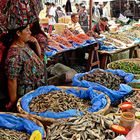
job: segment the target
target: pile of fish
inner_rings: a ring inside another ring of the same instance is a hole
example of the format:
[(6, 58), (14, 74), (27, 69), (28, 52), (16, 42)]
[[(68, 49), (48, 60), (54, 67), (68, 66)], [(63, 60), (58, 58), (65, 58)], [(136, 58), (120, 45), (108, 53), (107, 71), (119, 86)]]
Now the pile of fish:
[[(113, 44), (117, 47), (121, 47), (124, 46), (120, 43), (114, 40), (109, 37), (106, 37), (106, 40), (104, 40)], [(103, 40), (103, 42), (104, 42), (104, 41)]]
[(47, 94), (42, 94), (33, 98), (30, 103), (29, 106), (30, 110), (33, 112), (39, 112), (37, 113), (43, 112), (47, 110), (47, 111), (60, 112), (65, 111), (69, 109), (76, 109), (83, 112), (87, 110), (87, 108), (91, 106), (90, 100), (81, 99), (77, 97), (72, 94), (67, 94), (62, 90), (58, 91), (54, 91), (50, 92)]
[(132, 95), (125, 99), (128, 101), (132, 102), (132, 103), (134, 106), (136, 111), (140, 111), (140, 92), (139, 91), (135, 91)]
[(109, 34), (108, 36), (112, 38), (116, 39), (126, 44), (132, 44), (132, 42), (128, 37), (123, 35), (124, 34), (119, 33), (117, 34)]
[(102, 140), (113, 139), (117, 136), (116, 135), (110, 128), (110, 127), (114, 122), (110, 119), (105, 118), (104, 116), (92, 114), (87, 113), (87, 114), (81, 117), (76, 117), (70, 118), (66, 121), (62, 121), (54, 124), (50, 126), (48, 126), (47, 133), (47, 140)]
[(82, 80), (90, 81), (91, 82), (95, 82), (100, 84), (108, 88), (113, 90), (117, 90), (119, 89), (119, 85), (122, 83), (125, 83), (123, 78), (114, 74), (110, 73), (112, 72), (107, 72), (100, 70), (96, 70), (92, 73), (86, 74), (82, 77)]
[(30, 139), (30, 135), (26, 133), (14, 130), (0, 128), (0, 140), (29, 140)]

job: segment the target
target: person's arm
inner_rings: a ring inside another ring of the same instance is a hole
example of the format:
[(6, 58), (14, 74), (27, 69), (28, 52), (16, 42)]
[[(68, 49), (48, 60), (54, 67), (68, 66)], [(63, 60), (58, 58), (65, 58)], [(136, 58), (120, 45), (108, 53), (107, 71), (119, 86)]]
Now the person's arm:
[(41, 48), (36, 38), (32, 36), (31, 36), (29, 41), (34, 43), (36, 47), (37, 48), (35, 48), (37, 53), (40, 58), (41, 56)]
[(14, 106), (17, 100), (17, 79), (8, 79), (8, 92), (10, 101), (9, 102), (6, 106), (6, 109), (9, 110)]

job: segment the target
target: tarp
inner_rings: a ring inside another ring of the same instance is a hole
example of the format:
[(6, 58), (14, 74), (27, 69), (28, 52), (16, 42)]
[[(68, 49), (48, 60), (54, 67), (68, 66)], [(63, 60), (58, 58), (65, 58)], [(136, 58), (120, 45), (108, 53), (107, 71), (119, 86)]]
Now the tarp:
[(34, 132), (35, 130), (39, 130), (41, 133), (43, 138), (44, 136), (44, 131), (42, 127), (37, 125), (36, 123), (32, 121), (25, 118), (14, 116), (16, 115), (6, 114), (0, 114), (0, 128), (14, 129), (14, 130), (27, 132), (27, 133), (31, 135), (33, 131)]
[[(102, 85), (97, 83), (84, 80), (81, 80), (81, 78), (86, 74), (93, 73), (98, 69), (94, 69), (90, 71), (85, 73), (81, 73), (77, 74), (74, 76), (72, 81), (73, 81), (72, 85), (75, 86), (84, 87), (88, 88), (91, 87), (96, 90), (100, 91), (106, 94), (110, 97), (112, 103), (114, 103), (116, 101), (121, 99), (125, 96), (131, 92), (132, 92), (132, 88), (126, 84), (120, 84), (119, 90), (113, 90), (109, 89), (106, 87)], [(107, 72), (110, 72), (119, 76), (123, 77), (123, 79), (124, 79), (126, 83), (130, 82), (134, 79), (134, 75), (130, 73), (125, 73), (124, 71), (120, 70), (110, 70), (112, 69), (105, 70), (99, 69), (99, 70)]]
[[(21, 106), (23, 110), (31, 114), (38, 115), (42, 117), (51, 118), (59, 119), (60, 118), (67, 118), (75, 116), (83, 115), (83, 113), (76, 109), (71, 109), (61, 112), (55, 112), (47, 111), (40, 113), (35, 112), (31, 112), (29, 108), (29, 104), (30, 102), (33, 98), (42, 94), (47, 94), (52, 91), (58, 91), (63, 89), (53, 86), (42, 86), (44, 87), (40, 87), (30, 94), (27, 94), (22, 97), (21, 102)], [(92, 112), (96, 112), (102, 109), (106, 106), (107, 102), (106, 98), (104, 94), (99, 94), (92, 90), (94, 89), (90, 88), (86, 90), (77, 90), (73, 88), (70, 88), (64, 91), (68, 94), (72, 94), (76, 96), (77, 97), (84, 99), (89, 99), (91, 102), (91, 107), (88, 108), (87, 111)]]

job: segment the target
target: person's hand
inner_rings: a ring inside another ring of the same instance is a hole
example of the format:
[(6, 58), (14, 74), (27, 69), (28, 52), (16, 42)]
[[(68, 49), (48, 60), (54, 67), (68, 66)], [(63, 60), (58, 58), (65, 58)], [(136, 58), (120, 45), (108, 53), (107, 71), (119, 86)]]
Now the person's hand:
[(14, 106), (15, 103), (10, 101), (7, 105), (6, 103), (6, 106), (5, 106), (7, 110), (11, 110)]
[(31, 36), (29, 39), (29, 42), (36, 43), (37, 43), (37, 39), (35, 37)]

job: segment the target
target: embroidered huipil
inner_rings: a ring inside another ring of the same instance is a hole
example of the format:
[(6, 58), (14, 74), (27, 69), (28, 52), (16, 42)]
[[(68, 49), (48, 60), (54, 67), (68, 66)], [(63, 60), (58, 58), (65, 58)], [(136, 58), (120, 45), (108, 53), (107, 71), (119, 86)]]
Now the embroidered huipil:
[(29, 48), (27, 44), (26, 45), (25, 47), (16, 47), (10, 48), (7, 56), (6, 63), (6, 72), (7, 76), (9, 79), (13, 79), (17, 78), (17, 86), (18, 84), (17, 92), (19, 96), (21, 96), (39, 86), (42, 86), (44, 83), (44, 66), (42, 62), (38, 56), (34, 53), (34, 51)]

